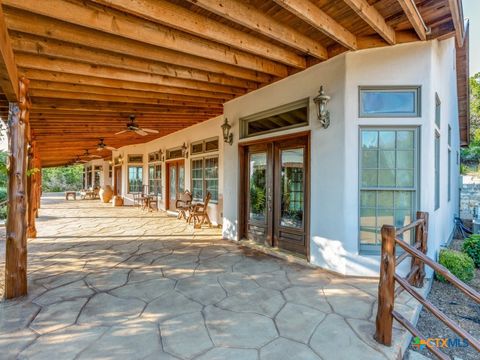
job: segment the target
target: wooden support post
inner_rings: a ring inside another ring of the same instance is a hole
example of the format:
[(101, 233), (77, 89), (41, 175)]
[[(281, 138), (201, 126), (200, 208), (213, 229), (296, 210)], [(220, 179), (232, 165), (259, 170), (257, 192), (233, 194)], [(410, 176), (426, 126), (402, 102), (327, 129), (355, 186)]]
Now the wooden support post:
[(26, 130), (28, 126), (27, 92), (28, 80), (23, 79), (19, 81), (20, 104), (10, 103), (9, 109), (8, 128), (9, 150), (9, 177), (8, 190), (9, 198), (6, 231), (5, 276), (5, 298), (9, 299), (26, 295), (27, 291), (27, 198), (27, 141)]
[[(424, 219), (424, 223), (416, 228), (415, 241), (416, 243), (420, 243), (419, 251), (426, 255), (427, 251), (428, 229), (428, 213), (418, 211), (416, 215), (417, 219)], [(411, 269), (419, 268), (411, 278), (409, 282), (412, 286), (419, 288), (423, 287), (424, 283), (425, 273), (425, 263), (420, 259), (416, 257), (412, 257), (411, 265)]]
[(36, 141), (31, 139), (30, 146), (28, 157), (28, 167), (29, 173), (27, 176), (28, 205), (28, 219), (27, 238), (35, 238), (37, 233), (36, 228), (35, 222), (36, 218), (36, 183), (37, 179), (35, 170), (36, 168), (35, 158), (36, 146)]
[(378, 307), (376, 321), (376, 328), (375, 339), (380, 343), (387, 346), (391, 346), (392, 338), (393, 321), (394, 297), (395, 282), (394, 278), (395, 270), (395, 242), (396, 230), (394, 226), (388, 225), (384, 225), (381, 230), (382, 239), (381, 254), (380, 275), (378, 291)]

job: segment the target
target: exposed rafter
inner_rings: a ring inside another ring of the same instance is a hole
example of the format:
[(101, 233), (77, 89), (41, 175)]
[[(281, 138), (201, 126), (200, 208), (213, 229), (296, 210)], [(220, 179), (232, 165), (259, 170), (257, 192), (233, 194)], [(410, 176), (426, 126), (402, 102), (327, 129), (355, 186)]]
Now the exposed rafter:
[(355, 12), (377, 32), (388, 44), (393, 45), (396, 43), (395, 36), (395, 32), (393, 28), (386, 23), (382, 15), (378, 12), (374, 6), (369, 4), (366, 0), (344, 0)]
[(14, 55), (11, 44), (6, 25), (1, 0), (0, 2), (0, 87), (8, 100), (13, 102), (19, 100), (19, 91), (18, 86), (19, 82)]
[(464, 42), (465, 36), (465, 26), (463, 18), (463, 9), (462, 4), (460, 0), (449, 0), (448, 2), (452, 16), (452, 20), (454, 25), (456, 38), (458, 46), (462, 47)]
[(278, 4), (294, 14), (312, 26), (346, 47), (351, 50), (357, 50), (357, 43), (356, 36), (346, 29), (315, 5), (309, 0), (273, 0)]
[(320, 59), (324, 60), (328, 58), (327, 50), (319, 43), (298, 31), (276, 20), (264, 13), (260, 11), (250, 4), (242, 0), (187, 0), (190, 2), (218, 15), (258, 32), (272, 39), (291, 47)]
[(399, 3), (410, 22), (417, 34), (421, 41), (426, 41), (427, 36), (423, 20), (420, 15), (416, 6), (413, 2), (413, 0), (398, 0)]

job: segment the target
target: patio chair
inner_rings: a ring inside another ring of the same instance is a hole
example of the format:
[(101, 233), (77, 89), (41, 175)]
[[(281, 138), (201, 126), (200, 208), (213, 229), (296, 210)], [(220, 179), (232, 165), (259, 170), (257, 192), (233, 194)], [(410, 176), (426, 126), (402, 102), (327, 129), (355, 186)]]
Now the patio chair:
[(206, 196), (203, 203), (198, 203), (192, 206), (188, 222), (191, 223), (193, 218), (194, 228), (198, 226), (200, 227), (206, 223), (212, 228), (212, 224), (209, 217), (208, 212), (208, 206), (211, 199), (211, 193), (207, 192)]
[(178, 216), (177, 219), (185, 219), (187, 222), (187, 216), (186, 212), (190, 210), (191, 205), (192, 201), (192, 195), (189, 190), (184, 190), (186, 191), (178, 196), (180, 197), (176, 200), (175, 207), (178, 212)]

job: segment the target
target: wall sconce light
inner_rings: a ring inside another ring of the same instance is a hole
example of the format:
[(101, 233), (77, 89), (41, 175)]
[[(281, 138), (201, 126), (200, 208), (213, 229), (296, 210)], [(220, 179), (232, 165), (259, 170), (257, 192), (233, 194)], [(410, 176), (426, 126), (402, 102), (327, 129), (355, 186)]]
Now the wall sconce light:
[(233, 133), (230, 133), (231, 127), (232, 126), (228, 123), (228, 119), (226, 117), (223, 125), (221, 125), (221, 129), (222, 128), (224, 142), (230, 144), (228, 145), (232, 145), (233, 143)]
[(159, 158), (160, 161), (164, 161), (164, 158), (162, 149), (160, 149), (158, 150)]
[(183, 143), (182, 148), (182, 153), (183, 157), (184, 157), (188, 159), (188, 154), (189, 156), (187, 149), (188, 151), (188, 148), (186, 144), (187, 143)]
[(318, 119), (320, 122), (323, 128), (328, 128), (330, 124), (330, 114), (328, 110), (327, 109), (327, 104), (329, 101), (331, 97), (325, 94), (324, 90), (322, 85), (321, 87), (320, 85), (319, 93), (313, 100), (316, 105), (317, 115)]

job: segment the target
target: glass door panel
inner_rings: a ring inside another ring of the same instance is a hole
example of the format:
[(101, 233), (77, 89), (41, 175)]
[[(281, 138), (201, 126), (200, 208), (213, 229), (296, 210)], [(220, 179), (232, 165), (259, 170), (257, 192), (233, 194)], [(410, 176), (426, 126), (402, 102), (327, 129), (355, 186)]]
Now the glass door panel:
[(169, 164), (169, 206), (170, 210), (175, 210), (175, 205), (177, 193), (176, 191), (177, 189), (176, 185), (177, 181), (177, 169), (176, 164), (172, 163), (173, 164)]
[(266, 169), (267, 165), (267, 155), (266, 151), (261, 153), (255, 153), (250, 155), (249, 164), (249, 219), (257, 222), (266, 223), (267, 215), (267, 173)]
[(299, 228), (299, 229), (303, 228), (304, 208), (304, 151), (303, 147), (298, 149), (293, 149), (281, 150), (280, 159), (281, 157), (281, 171), (280, 196), (281, 200), (280, 219), (280, 225), (286, 227)]

